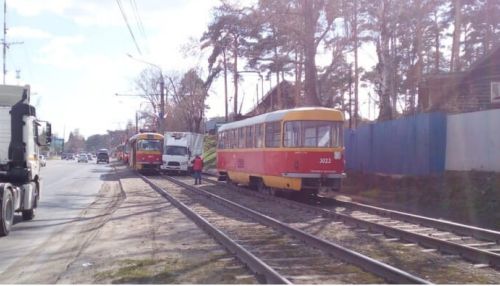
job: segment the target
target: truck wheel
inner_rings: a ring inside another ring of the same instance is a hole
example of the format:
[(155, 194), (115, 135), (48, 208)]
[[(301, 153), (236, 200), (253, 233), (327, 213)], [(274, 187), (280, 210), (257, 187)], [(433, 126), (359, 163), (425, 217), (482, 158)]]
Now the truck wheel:
[(0, 236), (4, 236), (8, 235), (12, 226), (14, 217), (14, 212), (13, 199), (11, 191), (8, 189), (4, 189), (1, 197), (0, 208)]

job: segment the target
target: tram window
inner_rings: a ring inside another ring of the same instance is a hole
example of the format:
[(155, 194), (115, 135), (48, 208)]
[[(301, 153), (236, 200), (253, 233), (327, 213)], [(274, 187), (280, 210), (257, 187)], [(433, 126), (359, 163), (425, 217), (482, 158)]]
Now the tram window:
[(261, 124), (259, 124), (255, 126), (255, 146), (256, 148), (260, 148), (264, 147), (263, 132), (263, 125)]
[(223, 149), (225, 149), (229, 148), (228, 143), (229, 145), (228, 138), (228, 132), (226, 131), (224, 131), (222, 135)]
[(223, 139), (224, 149), (226, 149), (230, 148), (229, 141), (229, 133), (228, 131), (224, 131), (223, 134)]
[(223, 139), (222, 133), (223, 132), (217, 134), (217, 148), (219, 149), (223, 149), (223, 144), (222, 137)]
[(300, 128), (301, 122), (297, 121), (293, 121), (291, 122), (286, 122), (284, 125), (285, 130), (284, 139), (284, 146), (287, 147), (299, 147), (301, 143), (300, 142)]
[(331, 145), (331, 128), (330, 124), (325, 125), (319, 126), (317, 131), (318, 133), (318, 147), (330, 147)]
[(269, 122), (271, 123), (266, 123), (265, 134), (265, 146), (268, 147), (280, 147), (281, 135), (281, 129), (280, 122)]
[(240, 148), (244, 148), (245, 146), (245, 131), (244, 133), (245, 129), (243, 128), (238, 128), (238, 146), (236, 147)]
[(342, 125), (341, 123), (337, 123), (333, 126), (332, 131), (332, 143), (334, 147), (338, 147), (343, 146), (343, 130)]
[(231, 130), (227, 130), (226, 132), (225, 130), (225, 149), (231, 149)]
[(236, 141), (235, 130), (229, 130), (229, 148), (233, 149), (236, 148)]
[(302, 132), (303, 136), (303, 147), (335, 147), (342, 146), (342, 127), (341, 123), (326, 121), (304, 121), (302, 126), (303, 130)]
[(219, 149), (223, 149), (227, 148), (226, 136), (226, 132), (224, 131), (225, 132), (220, 132), (218, 135), (218, 147)]
[(252, 148), (253, 146), (253, 126), (250, 126), (246, 127), (246, 148)]
[(304, 147), (317, 147), (317, 129), (313, 122), (305, 122), (303, 130), (304, 130)]

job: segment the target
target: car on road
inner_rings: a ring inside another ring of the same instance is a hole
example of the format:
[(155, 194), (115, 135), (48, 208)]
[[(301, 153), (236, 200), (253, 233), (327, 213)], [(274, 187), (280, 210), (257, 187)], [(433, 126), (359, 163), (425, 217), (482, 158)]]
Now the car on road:
[(44, 155), (39, 155), (40, 166), (43, 167), (47, 166), (46, 165), (46, 159)]
[(88, 161), (92, 161), (93, 159), (92, 155), (90, 154), (86, 154)]
[(101, 162), (109, 163), (109, 156), (107, 152), (101, 151), (102, 152), (98, 152), (97, 157), (96, 163), (99, 164)]
[(80, 154), (78, 157), (78, 163), (82, 162), (86, 163), (88, 162), (88, 158), (87, 155), (83, 154)]
[(66, 156), (66, 160), (74, 160), (74, 158), (73, 154), (69, 154)]

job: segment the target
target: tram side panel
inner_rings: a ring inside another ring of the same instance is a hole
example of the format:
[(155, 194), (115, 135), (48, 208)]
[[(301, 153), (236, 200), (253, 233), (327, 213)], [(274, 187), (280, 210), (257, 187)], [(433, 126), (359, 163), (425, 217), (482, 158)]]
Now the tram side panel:
[(318, 191), (319, 189), (332, 190), (338, 190), (340, 187), (340, 181), (343, 176), (344, 164), (344, 156), (341, 148), (322, 150), (303, 150), (299, 149), (289, 150), (285, 148), (275, 148), (269, 149), (258, 148), (254, 149), (249, 149), (229, 150), (219, 151), (217, 157), (217, 165), (220, 173), (227, 174), (232, 181), (246, 185), (252, 185), (251, 179), (261, 179), (267, 187), (295, 191), (307, 190), (308, 191)]

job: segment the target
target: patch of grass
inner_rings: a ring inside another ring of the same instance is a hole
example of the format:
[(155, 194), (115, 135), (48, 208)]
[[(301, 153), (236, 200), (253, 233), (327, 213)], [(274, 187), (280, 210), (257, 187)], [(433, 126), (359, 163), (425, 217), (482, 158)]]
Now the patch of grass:
[(344, 192), (361, 196), (375, 202), (395, 204), (399, 208), (429, 216), (441, 217), (468, 224), (473, 224), (487, 228), (500, 229), (500, 191), (500, 174), (489, 172), (470, 171), (472, 172), (447, 172), (443, 175), (422, 177), (410, 176), (398, 178), (359, 173), (349, 173), (344, 183)]
[(216, 136), (214, 135), (206, 135), (204, 141), (204, 164), (205, 168), (209, 169), (217, 167), (216, 166), (216, 143), (217, 145)]
[(204, 255), (195, 259), (188, 258), (184, 259), (177, 256), (159, 260), (148, 259), (136, 260), (128, 259), (115, 262), (119, 266), (117, 269), (99, 272), (94, 277), (96, 283), (129, 284), (175, 284), (184, 283), (197, 284), (204, 283), (219, 284), (234, 283), (237, 275), (246, 273), (241, 273), (241, 270), (235, 270), (227, 271), (225, 266), (229, 263), (219, 259), (225, 258), (227, 254), (215, 254), (213, 255)]
[(95, 277), (97, 281), (101, 281), (109, 279), (113, 281), (113, 283), (131, 283), (135, 282), (139, 283), (139, 281), (148, 282), (142, 280), (148, 280), (146, 279), (152, 275), (151, 269), (150, 271), (149, 266), (153, 266), (157, 264), (162, 262), (162, 260), (155, 260), (149, 259), (137, 260), (128, 259), (117, 262), (122, 266), (116, 270), (111, 270), (97, 273)]

